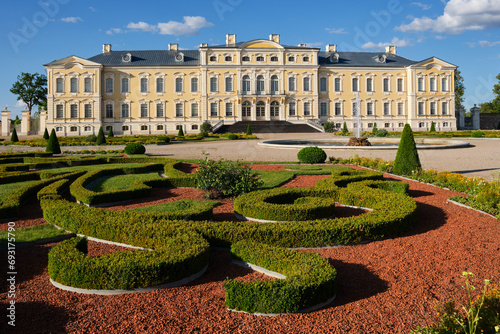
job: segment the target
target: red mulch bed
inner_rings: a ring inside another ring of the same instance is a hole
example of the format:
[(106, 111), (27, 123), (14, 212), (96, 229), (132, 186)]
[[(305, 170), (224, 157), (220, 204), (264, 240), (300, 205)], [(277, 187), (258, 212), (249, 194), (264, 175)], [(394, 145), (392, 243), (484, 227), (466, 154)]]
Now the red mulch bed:
[[(16, 310), (16, 330), (21, 333), (289, 333), (407, 333), (418, 325), (424, 325), (433, 321), (433, 301), (454, 298), (459, 304), (465, 302), (461, 273), (467, 269), (475, 274), (473, 283), (481, 288), (483, 279), (490, 278), (496, 283), (500, 281), (500, 245), (498, 241), (500, 225), (497, 220), (486, 215), (446, 202), (458, 193), (411, 181), (405, 181), (410, 183), (410, 194), (418, 203), (419, 220), (412, 230), (399, 237), (358, 245), (305, 251), (316, 252), (329, 259), (338, 272), (338, 291), (336, 300), (326, 308), (312, 313), (271, 317), (262, 317), (228, 311), (224, 305), (225, 294), (222, 284), (227, 277), (245, 280), (262, 279), (262, 275), (231, 264), (228, 251), (212, 251), (208, 271), (200, 278), (185, 286), (146, 293), (109, 296), (85, 295), (59, 290), (50, 284), (47, 271), (47, 254), (53, 244), (24, 247), (16, 250), (17, 281)], [(193, 189), (156, 190), (152, 198), (127, 203), (109, 209), (120, 209), (184, 198), (202, 199), (202, 193)], [(25, 211), (29, 215), (16, 221), (16, 227), (45, 223), (34, 205)], [(215, 211), (216, 219), (233, 219), (231, 201), (225, 201)], [(301, 176), (289, 182), (286, 186), (312, 186), (316, 180), (326, 176)], [(93, 256), (121, 249), (89, 242), (89, 247)], [(1, 297), (3, 310), (7, 299), (6, 285), (2, 285)], [(1, 323), (0, 332), (10, 331), (4, 318)], [(281, 166), (254, 166), (255, 168), (279, 169)], [(6, 262), (7, 252), (2, 250), (1, 255)], [(360, 213), (345, 211), (345, 215)]]

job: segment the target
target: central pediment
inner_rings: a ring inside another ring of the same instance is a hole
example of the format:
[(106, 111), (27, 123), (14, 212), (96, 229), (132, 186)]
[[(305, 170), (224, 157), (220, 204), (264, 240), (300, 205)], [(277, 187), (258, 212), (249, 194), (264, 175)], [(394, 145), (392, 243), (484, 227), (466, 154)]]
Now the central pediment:
[(273, 41), (263, 39), (259, 39), (257, 40), (253, 40), (245, 43), (241, 45), (241, 48), (246, 48), (265, 49), (281, 49), (283, 48), (280, 44)]

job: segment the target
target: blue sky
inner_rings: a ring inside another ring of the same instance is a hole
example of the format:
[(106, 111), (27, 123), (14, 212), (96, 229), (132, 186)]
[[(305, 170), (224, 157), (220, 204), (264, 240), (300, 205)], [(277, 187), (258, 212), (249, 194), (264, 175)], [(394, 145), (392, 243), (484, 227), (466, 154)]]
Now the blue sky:
[(8, 90), (21, 72), (44, 73), (43, 64), (71, 55), (87, 58), (102, 52), (102, 44), (109, 43), (114, 50), (167, 49), (169, 43), (178, 43), (182, 49), (196, 49), (200, 43), (225, 44), (225, 34), (236, 33), (238, 42), (267, 37), (272, 33), (281, 34), (281, 43), (294, 45), (303, 43), (324, 49), (326, 44), (338, 44), (338, 51), (372, 51), (383, 50), (387, 44), (396, 45), (398, 54), (413, 60), (421, 60), (434, 56), (459, 66), (466, 85), (465, 104), (468, 109), (475, 103), (490, 101), (493, 97), (491, 90), (500, 71), (500, 0), (437, 0), (405, 1), (399, 0), (305, 1), (219, 0), (197, 1), (146, 1), (44, 0), (32, 1), (4, 1), (0, 16), (2, 75), (0, 82), (0, 107), (10, 109), (14, 118), (24, 108)]

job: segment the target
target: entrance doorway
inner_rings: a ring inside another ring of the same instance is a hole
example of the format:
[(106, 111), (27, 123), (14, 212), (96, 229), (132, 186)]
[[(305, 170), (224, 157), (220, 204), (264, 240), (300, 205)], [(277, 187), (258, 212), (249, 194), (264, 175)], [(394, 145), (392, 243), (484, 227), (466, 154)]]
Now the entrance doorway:
[(251, 105), (249, 101), (244, 101), (242, 105), (242, 120), (250, 120), (251, 118)]
[(273, 119), (279, 119), (279, 103), (276, 101), (272, 101), (270, 107), (270, 118)]
[(256, 118), (259, 120), (265, 119), (265, 103), (261, 101), (258, 101), (256, 105)]

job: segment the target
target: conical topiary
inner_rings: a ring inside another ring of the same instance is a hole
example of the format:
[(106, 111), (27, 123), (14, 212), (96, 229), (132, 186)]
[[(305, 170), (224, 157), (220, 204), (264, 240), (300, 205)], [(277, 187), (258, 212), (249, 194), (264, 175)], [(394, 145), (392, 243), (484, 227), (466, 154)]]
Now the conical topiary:
[(375, 122), (372, 130), (372, 135), (376, 135), (378, 130), (377, 126), (377, 122), (376, 124)]
[(46, 152), (51, 152), (54, 154), (59, 154), (62, 152), (61, 151), (57, 136), (56, 135), (55, 129), (52, 129), (47, 144), (46, 148)]
[(347, 135), (348, 133), (348, 131), (347, 126), (345, 121), (343, 124), (343, 129), (341, 133), (343, 135)]
[(110, 127), (108, 133), (108, 138), (113, 138), (114, 136), (113, 129), (114, 128)]
[(183, 127), (181, 126), (179, 126), (178, 135), (179, 137), (184, 136)]
[(106, 141), (102, 127), (103, 126), (101, 126), (98, 133), (96, 143), (96, 145), (105, 145), (106, 143)]
[(12, 132), (10, 141), (13, 142), (18, 142), (19, 140), (17, 133), (16, 128), (15, 129), (14, 127)]
[(436, 132), (435, 123), (432, 121), (431, 123), (430, 132)]
[(252, 135), (252, 132), (250, 124), (248, 124), (246, 132), (246, 135)]
[(43, 135), (43, 139), (48, 140), (49, 138), (49, 134), (47, 129), (46, 127)]
[(411, 128), (409, 124), (406, 124), (403, 130), (393, 168), (393, 173), (400, 175), (410, 175), (421, 168), (421, 164), (419, 158), (418, 153)]

